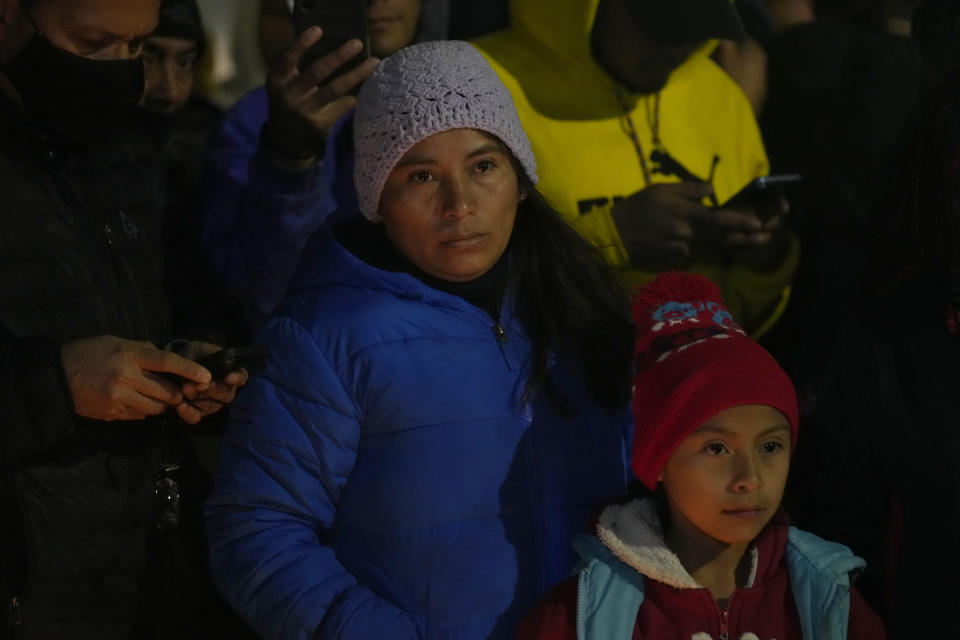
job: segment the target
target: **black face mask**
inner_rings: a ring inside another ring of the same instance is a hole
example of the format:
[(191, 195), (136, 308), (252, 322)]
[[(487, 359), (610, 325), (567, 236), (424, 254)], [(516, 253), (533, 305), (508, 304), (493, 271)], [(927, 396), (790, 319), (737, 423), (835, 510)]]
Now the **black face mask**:
[(18, 56), (3, 70), (16, 89), (28, 113), (39, 123), (78, 142), (88, 143), (117, 134), (137, 113), (137, 106), (144, 91), (144, 73), (142, 60), (93, 60), (58, 49), (38, 32)]

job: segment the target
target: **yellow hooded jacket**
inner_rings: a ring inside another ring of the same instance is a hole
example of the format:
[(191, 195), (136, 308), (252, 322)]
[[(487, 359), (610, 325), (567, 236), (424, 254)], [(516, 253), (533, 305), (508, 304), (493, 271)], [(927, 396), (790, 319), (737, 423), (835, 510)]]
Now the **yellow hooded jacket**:
[[(601, 249), (610, 263), (619, 269), (624, 283), (631, 289), (652, 279), (655, 274), (632, 267), (610, 214), (614, 202), (647, 187), (637, 148), (630, 137), (625, 102), (655, 183), (697, 179), (706, 181), (711, 175), (717, 201), (723, 202), (755, 177), (766, 174), (769, 168), (758, 127), (748, 100), (731, 78), (708, 57), (716, 43), (706, 44), (675, 70), (660, 93), (659, 123), (660, 153), (656, 153), (653, 137), (657, 95), (632, 94), (613, 80), (591, 55), (590, 36), (599, 0), (513, 0), (510, 8), (511, 28), (474, 41), (510, 90), (537, 158), (540, 190), (583, 236)], [(695, 263), (687, 269), (702, 274), (720, 285), (729, 309), (747, 331), (758, 337), (773, 325), (785, 305), (799, 257), (799, 244), (792, 235), (789, 249), (778, 267), (764, 272), (731, 261)]]

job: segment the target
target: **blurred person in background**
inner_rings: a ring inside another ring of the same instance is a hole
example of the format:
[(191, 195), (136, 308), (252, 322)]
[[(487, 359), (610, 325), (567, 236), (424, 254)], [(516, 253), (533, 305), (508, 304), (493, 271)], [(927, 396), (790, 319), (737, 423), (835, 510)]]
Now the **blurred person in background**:
[(766, 101), (768, 77), (768, 54), (774, 38), (788, 26), (814, 20), (813, 0), (736, 0), (735, 5), (744, 25), (747, 38), (741, 42), (730, 40), (720, 41), (713, 55), (717, 63), (731, 75), (747, 96), (759, 119)]
[(602, 250), (628, 288), (650, 281), (660, 271), (677, 268), (703, 274), (720, 286), (733, 314), (745, 329), (759, 337), (775, 324), (786, 301), (800, 249), (786, 224), (786, 207), (779, 207), (762, 220), (754, 210), (725, 210), (717, 207), (753, 179), (768, 172), (767, 158), (751, 106), (736, 83), (710, 58), (718, 39), (743, 40), (743, 26), (729, 0), (689, 0), (657, 3), (638, 0), (560, 0), (548, 4), (532, 0), (512, 0), (510, 28), (474, 41), (510, 88), (533, 145), (544, 166), (543, 192), (577, 230)]
[(249, 342), (250, 334), (240, 302), (227, 294), (225, 285), (212, 266), (201, 243), (202, 218), (198, 201), (203, 159), (210, 140), (222, 124), (223, 112), (195, 90), (197, 68), (207, 52), (207, 40), (196, 0), (162, 0), (157, 28), (145, 41), (142, 54), (145, 76), (145, 90), (141, 105), (149, 114), (147, 120), (161, 150), (161, 161), (167, 184), (164, 235), (168, 295), (175, 324), (188, 325), (184, 330), (195, 334), (203, 327), (216, 327), (219, 335), (207, 337), (221, 344), (240, 345)]
[(326, 81), (338, 68), (360, 52), (360, 41), (350, 41), (304, 70), (298, 69), (301, 56), (322, 37), (320, 30), (310, 29), (296, 36), (291, 19), (292, 1), (262, 0), (260, 38), (263, 54), (271, 66), (265, 86), (246, 95), (229, 111), (208, 155), (203, 197), (203, 240), (214, 266), (227, 283), (230, 291), (242, 299), (251, 323), (255, 329), (284, 298), (310, 235), (337, 209), (350, 209), (355, 200), (352, 178), (352, 147), (349, 115), (356, 101), (351, 94), (374, 69), (378, 60), (412, 43), (445, 38), (449, 12), (447, 0), (369, 0), (368, 10), (371, 59), (333, 81)]
[(208, 48), (199, 9), (195, 0), (164, 0), (161, 4), (158, 26), (145, 41), (142, 54), (145, 73), (145, 91), (142, 104), (148, 110), (159, 115), (169, 115), (178, 111), (193, 99), (197, 99), (193, 92), (195, 67)]
[[(777, 33), (769, 48), (768, 99), (760, 122), (774, 170), (801, 172), (806, 179), (796, 201), (792, 221), (804, 251), (791, 303), (778, 330), (767, 343), (795, 381), (804, 418), (810, 419), (823, 366), (854, 300), (860, 297), (859, 284), (867, 240), (873, 234), (867, 220), (886, 196), (886, 186), (894, 178), (894, 164), (903, 150), (907, 128), (921, 98), (925, 64), (921, 46), (910, 36), (912, 15), (920, 0), (821, 0), (815, 3), (815, 18), (801, 20)], [(804, 475), (804, 451), (802, 447), (793, 478), (799, 481)]]
[(960, 393), (960, 221), (960, 82), (956, 80), (940, 88), (921, 108), (897, 167), (890, 195), (869, 223), (873, 240), (862, 283), (869, 296), (855, 307), (834, 345), (818, 395), (815, 421), (811, 421), (821, 455), (810, 503), (802, 526), (846, 544), (868, 561), (867, 569), (857, 582), (863, 594), (884, 619), (890, 640), (960, 636), (960, 619), (956, 614), (960, 560), (954, 549), (960, 534), (960, 450), (957, 446), (956, 418)]

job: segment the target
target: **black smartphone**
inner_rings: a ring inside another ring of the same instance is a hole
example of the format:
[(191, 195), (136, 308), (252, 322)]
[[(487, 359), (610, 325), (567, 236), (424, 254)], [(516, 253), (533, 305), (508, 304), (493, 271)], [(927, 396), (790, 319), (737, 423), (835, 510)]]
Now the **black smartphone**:
[(369, 58), (370, 54), (367, 9), (368, 0), (295, 0), (293, 6), (293, 20), (296, 32), (302, 33), (312, 26), (317, 25), (324, 31), (321, 40), (303, 55), (300, 62), (300, 70), (304, 69), (320, 58), (332, 52), (351, 39), (359, 39), (363, 44), (363, 50), (331, 74), (326, 80), (329, 81), (356, 67)]
[(244, 369), (251, 374), (256, 373), (264, 367), (269, 356), (269, 347), (261, 344), (241, 347), (230, 347), (207, 355), (197, 360), (197, 363), (203, 366), (210, 371), (214, 379), (222, 379), (232, 372)]
[(802, 175), (794, 173), (787, 173), (757, 177), (717, 208), (727, 209), (753, 210), (761, 220), (765, 221), (780, 209), (779, 201), (785, 194), (785, 188), (799, 184), (803, 180)]

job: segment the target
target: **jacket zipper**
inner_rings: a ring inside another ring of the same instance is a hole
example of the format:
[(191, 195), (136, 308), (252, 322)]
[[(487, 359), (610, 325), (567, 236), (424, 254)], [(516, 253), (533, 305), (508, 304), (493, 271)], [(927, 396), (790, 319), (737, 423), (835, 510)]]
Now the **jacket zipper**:
[[(142, 302), (136, 290), (137, 286), (136, 281), (126, 262), (121, 256), (114, 237), (113, 229), (109, 223), (104, 222), (104, 234), (107, 246), (112, 258), (113, 265), (117, 275), (117, 284), (116, 288), (122, 303), (126, 298), (125, 293), (129, 293), (134, 302), (146, 336), (150, 335), (150, 327), (146, 317), (146, 313), (142, 306)], [(125, 303), (124, 303), (121, 310), (123, 319), (131, 336), (137, 334), (133, 321)], [(126, 291), (124, 281), (129, 285)]]
[(728, 600), (724, 609), (720, 611), (720, 633), (719, 640), (729, 640), (729, 614), (733, 602), (738, 592), (735, 590)]
[[(494, 322), (491, 329), (496, 341), (502, 345), (510, 340), (502, 324), (499, 315), (501, 310), (497, 309), (495, 313), (490, 314)], [(539, 487), (532, 487), (537, 483), (535, 479), (531, 484), (531, 495), (538, 514), (537, 521), (542, 523), (545, 519), (542, 514), (542, 510), (539, 506)], [(529, 428), (533, 421), (534, 417), (533, 405), (528, 400), (524, 400), (523, 417), (525, 427)], [(530, 469), (537, 470), (537, 468), (533, 442), (528, 442), (526, 448), (526, 455)], [(539, 561), (541, 586), (546, 587), (545, 568), (541, 553)], [(542, 531), (538, 531), (537, 535), (543, 540)], [(539, 549), (543, 546), (538, 544)], [(536, 478), (536, 472), (533, 477)]]

